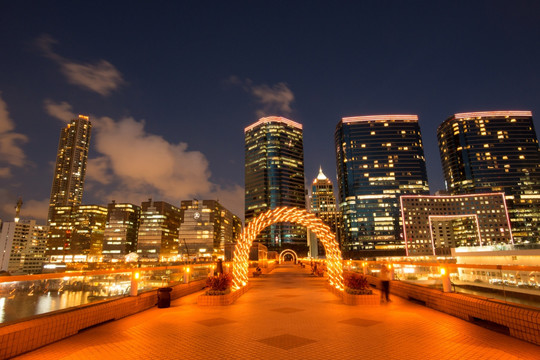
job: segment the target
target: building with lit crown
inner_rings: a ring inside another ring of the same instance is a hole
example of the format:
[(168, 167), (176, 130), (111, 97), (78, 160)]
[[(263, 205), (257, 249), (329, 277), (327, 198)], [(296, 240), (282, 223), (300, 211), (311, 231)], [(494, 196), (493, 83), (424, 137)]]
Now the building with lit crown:
[(179, 253), (183, 259), (206, 259), (210, 260), (225, 257), (225, 248), (235, 243), (239, 234), (235, 227), (240, 223), (238, 217), (232, 213), (215, 200), (190, 200), (181, 202), (181, 221), (179, 229)]
[(400, 197), (403, 226), (407, 255), (451, 255), (451, 248), (466, 247), (477, 247), (513, 244), (512, 233), (504, 193), (483, 193), (476, 194), (448, 196), (440, 195), (436, 196), (422, 195), (404, 195)]
[(176, 260), (178, 256), (178, 232), (181, 221), (181, 209), (163, 201), (154, 201), (150, 200), (141, 204), (141, 221), (139, 229), (137, 248), (137, 253), (141, 261), (169, 261)]
[[(273, 116), (262, 118), (255, 123), (245, 128), (245, 216), (246, 226), (261, 213), (282, 206), (306, 209), (306, 195), (304, 169), (303, 134), (302, 125), (291, 120), (282, 117)], [(271, 251), (281, 251), (285, 249), (291, 249), (300, 254), (306, 255), (308, 251), (306, 229), (293, 223), (284, 222), (273, 225), (262, 231), (257, 240), (267, 247)]]
[(540, 243), (540, 155), (537, 136), (533, 124), (532, 113), (528, 111), (487, 111), (455, 114), (441, 124), (437, 132), (442, 165), (449, 193), (454, 195), (476, 193), (505, 192), (515, 244)]
[(335, 138), (337, 157), (337, 168), (339, 192), (339, 207), (343, 217), (343, 234), (341, 242), (344, 257), (357, 258), (370, 256), (405, 255), (405, 245), (402, 233), (399, 198), (403, 195), (429, 195), (424, 153), (417, 115), (381, 115), (379, 116), (360, 116), (343, 118), (336, 127)]
[[(339, 232), (340, 226), (340, 214), (337, 208), (336, 199), (332, 181), (327, 178), (323, 172), (321, 167), (317, 176), (312, 182), (309, 207), (311, 212), (323, 220), (323, 221), (336, 235), (336, 240), (340, 240)], [(310, 255), (314, 257), (317, 256), (324, 255), (324, 250), (312, 232), (308, 232), (308, 236), (310, 241)]]
[(103, 247), (102, 251), (103, 259), (107, 261), (111, 260), (115, 261), (124, 260), (125, 256), (131, 253), (136, 253), (137, 249), (137, 244), (141, 213), (141, 207), (130, 203), (117, 203), (113, 200), (107, 207), (107, 218), (104, 235)]

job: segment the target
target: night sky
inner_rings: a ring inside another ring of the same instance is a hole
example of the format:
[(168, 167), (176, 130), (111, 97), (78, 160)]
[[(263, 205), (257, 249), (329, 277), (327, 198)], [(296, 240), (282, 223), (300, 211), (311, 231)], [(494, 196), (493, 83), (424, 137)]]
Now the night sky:
[(45, 219), (60, 130), (74, 114), (89, 114), (94, 125), (83, 202), (106, 205), (110, 201), (139, 203), (150, 197), (179, 205), (180, 199), (216, 199), (243, 218), (244, 128), (263, 115), (282, 115), (304, 125), (304, 146), (307, 184), (316, 177), (319, 165), (335, 183), (334, 129), (342, 117), (383, 114), (418, 114), (427, 158), (431, 192), (445, 188), (435, 134), (439, 124), (454, 113), (490, 110), (532, 110), (537, 130), (540, 126), (540, 1), (366, 1), (362, 2), (314, 1), (148, 1), (142, 2), (0, 1), (0, 218), (11, 221), (18, 195), (23, 197), (22, 217)]

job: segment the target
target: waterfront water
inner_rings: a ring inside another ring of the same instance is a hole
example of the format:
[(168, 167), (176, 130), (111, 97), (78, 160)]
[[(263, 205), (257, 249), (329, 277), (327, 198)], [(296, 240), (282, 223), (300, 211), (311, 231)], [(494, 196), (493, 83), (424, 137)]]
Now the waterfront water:
[(22, 319), (36, 315), (80, 305), (88, 303), (92, 301), (92, 292), (88, 291), (72, 291), (68, 290), (60, 292), (36, 293), (29, 295), (25, 293), (20, 293), (7, 297), (0, 297), (0, 323), (8, 322)]

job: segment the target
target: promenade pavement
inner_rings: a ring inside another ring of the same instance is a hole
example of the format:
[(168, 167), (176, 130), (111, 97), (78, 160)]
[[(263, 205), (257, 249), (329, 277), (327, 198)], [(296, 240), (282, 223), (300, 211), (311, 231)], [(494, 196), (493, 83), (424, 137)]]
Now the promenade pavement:
[(540, 359), (540, 347), (481, 327), (394, 296), (391, 303), (374, 306), (348, 306), (326, 289), (324, 279), (311, 276), (308, 270), (295, 265), (281, 265), (271, 273), (251, 280), (254, 286), (231, 306), (213, 307), (198, 306), (195, 301), (201, 292), (173, 301), (170, 308), (161, 309), (153, 308), (129, 317), (89, 329), (71, 337), (23, 355), (16, 359), (56, 360), (61, 359), (298, 359), (476, 359)]

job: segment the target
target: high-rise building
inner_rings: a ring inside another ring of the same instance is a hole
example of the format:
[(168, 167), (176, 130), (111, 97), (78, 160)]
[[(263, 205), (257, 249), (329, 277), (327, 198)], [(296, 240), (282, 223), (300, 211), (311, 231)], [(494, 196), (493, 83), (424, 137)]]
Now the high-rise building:
[(181, 220), (181, 213), (180, 209), (166, 202), (150, 200), (142, 203), (141, 208), (142, 208), (137, 247), (137, 253), (142, 261), (168, 261), (175, 260), (178, 255), (178, 233)]
[[(340, 214), (337, 208), (333, 185), (332, 181), (327, 178), (323, 172), (321, 166), (318, 176), (313, 180), (311, 189), (310, 202), (310, 212), (314, 213), (317, 217), (321, 218), (325, 224), (329, 226), (332, 231), (336, 233), (336, 238), (339, 242), (340, 238), (339, 232), (340, 226)], [(308, 232), (308, 236), (310, 245), (310, 255), (313, 257), (324, 255), (324, 249), (317, 240), (313, 233)]]
[(104, 260), (123, 260), (127, 254), (137, 252), (137, 243), (141, 212), (140, 206), (127, 203), (116, 203), (114, 200), (108, 204), (107, 219), (104, 236), (103, 248), (102, 252)]
[(0, 233), (0, 270), (9, 271), (12, 275), (21, 274), (37, 274), (41, 273), (42, 267), (46, 260), (45, 255), (49, 227), (37, 224), (35, 220), (19, 220), (14, 222), (5, 222)]
[(381, 115), (350, 117), (344, 118), (338, 123), (335, 134), (340, 208), (343, 218), (342, 250), (345, 257), (356, 258), (369, 256), (404, 255), (405, 251), (401, 222), (399, 197), (404, 195), (429, 193), (424, 154), (417, 115)]
[(203, 258), (209, 259), (224, 258), (225, 250), (226, 246), (230, 246), (236, 241), (235, 234), (236, 230), (234, 227), (238, 222), (234, 220), (236, 216), (226, 209), (217, 200), (190, 200), (181, 202), (181, 221), (179, 231), (179, 253), (184, 259)]
[(486, 111), (454, 114), (438, 127), (438, 141), (443, 169), (449, 193), (455, 195), (460, 194), (505, 192), (512, 229), (514, 243), (540, 243), (540, 155), (538, 141), (530, 111)]
[(403, 195), (400, 199), (407, 255), (450, 255), (451, 248), (466, 247), (477, 247), (512, 244), (512, 233), (504, 193), (486, 193), (482, 194), (458, 195), (453, 196), (443, 195)]
[(87, 116), (79, 115), (79, 117), (71, 121), (61, 132), (58, 148), (50, 199), (50, 206), (48, 219), (50, 220), (52, 216), (52, 206), (76, 206), (81, 204), (83, 193), (83, 188), (87, 162), (92, 124)]
[[(245, 128), (245, 220), (247, 224), (261, 213), (282, 206), (306, 208), (306, 196), (304, 171), (303, 132), (301, 124), (282, 117), (273, 116), (262, 118), (255, 123)], [(285, 249), (292, 249), (299, 254), (307, 254), (307, 240), (305, 228), (292, 223), (283, 222), (273, 225), (262, 231), (257, 240), (266, 246), (271, 251), (281, 251)]]

